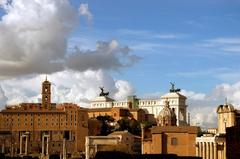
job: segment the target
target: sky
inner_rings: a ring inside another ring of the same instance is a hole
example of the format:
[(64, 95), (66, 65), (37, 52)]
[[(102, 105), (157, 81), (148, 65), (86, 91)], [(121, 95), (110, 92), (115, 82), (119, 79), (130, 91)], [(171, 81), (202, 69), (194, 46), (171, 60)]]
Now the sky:
[(142, 98), (158, 98), (163, 94), (169, 92), (170, 82), (174, 82), (177, 88), (182, 88), (182, 94), (188, 96), (188, 109), (191, 114), (192, 124), (197, 124), (203, 127), (216, 127), (216, 110), (217, 106), (224, 103), (225, 98), (237, 108), (240, 103), (240, 67), (239, 63), (240, 55), (240, 0), (184, 0), (180, 1), (172, 0), (167, 1), (161, 0), (133, 0), (129, 1), (125, 0), (118, 1), (104, 0), (99, 1), (89, 0), (47, 0), (43, 1), (33, 0), (16, 0), (11, 1), (0, 0), (0, 104), (2, 109), (5, 104), (14, 104), (22, 102), (38, 102), (40, 98), (40, 86), (46, 75), (53, 84), (53, 102), (73, 102), (86, 107), (89, 102), (99, 94), (99, 86), (104, 86), (110, 93), (111, 97), (117, 100), (125, 100), (127, 95), (135, 94)]

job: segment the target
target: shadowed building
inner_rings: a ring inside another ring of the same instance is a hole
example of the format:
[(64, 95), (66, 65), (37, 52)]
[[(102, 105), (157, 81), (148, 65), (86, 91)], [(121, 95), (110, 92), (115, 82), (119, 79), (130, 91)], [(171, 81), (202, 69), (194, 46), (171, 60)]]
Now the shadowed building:
[(62, 154), (63, 156), (69, 153), (70, 154), (77, 152), (84, 151), (85, 136), (89, 135), (88, 134), (88, 117), (87, 110), (79, 107), (76, 104), (68, 103), (59, 104), (51, 103), (51, 83), (46, 79), (42, 84), (42, 103), (23, 103), (16, 105), (12, 106), (8, 106), (0, 112), (0, 132), (10, 132), (12, 136), (4, 139), (9, 140), (4, 142), (9, 144), (3, 144), (3, 138), (0, 138), (0, 147), (2, 147), (6, 153), (11, 151), (11, 155), (15, 154), (26, 155), (33, 154), (37, 154), (41, 153), (42, 156), (48, 156), (52, 154)]
[(196, 138), (196, 155), (201, 157), (204, 159), (214, 159), (239, 158), (239, 149), (240, 145), (239, 134), (240, 115), (239, 110), (236, 110), (232, 104), (226, 102), (224, 105), (220, 105), (217, 107), (218, 125), (217, 131), (215, 130), (216, 133), (213, 132), (215, 131), (211, 131), (211, 134), (204, 134), (203, 136), (199, 137)]
[(160, 126), (156, 126), (151, 129), (151, 134), (152, 134), (151, 138), (143, 140), (143, 154), (176, 154), (179, 156), (194, 156), (196, 155), (195, 148), (195, 139), (197, 136), (198, 129), (197, 127), (189, 126)]
[(169, 105), (169, 101), (166, 100), (165, 103), (164, 107), (160, 112), (158, 116), (157, 122), (158, 126), (155, 126), (151, 128), (151, 135), (149, 138), (145, 138), (145, 133), (143, 124), (142, 127), (142, 154), (176, 154), (180, 156), (194, 156), (196, 155), (195, 148), (195, 138), (197, 137), (198, 127), (190, 126), (176, 126), (176, 116), (174, 112), (170, 107)]

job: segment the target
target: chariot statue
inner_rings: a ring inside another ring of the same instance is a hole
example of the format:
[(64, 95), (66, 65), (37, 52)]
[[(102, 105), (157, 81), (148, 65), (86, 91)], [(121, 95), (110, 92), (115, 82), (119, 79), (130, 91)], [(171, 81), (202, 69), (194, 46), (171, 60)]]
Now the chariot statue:
[(175, 88), (175, 84), (171, 82), (170, 81), (171, 87), (172, 88), (168, 91), (173, 92), (180, 92), (182, 90), (178, 88), (176, 90)]
[(98, 95), (101, 96), (105, 96), (105, 97), (109, 95), (109, 92), (104, 92), (104, 87), (99, 87), (101, 91), (102, 92)]

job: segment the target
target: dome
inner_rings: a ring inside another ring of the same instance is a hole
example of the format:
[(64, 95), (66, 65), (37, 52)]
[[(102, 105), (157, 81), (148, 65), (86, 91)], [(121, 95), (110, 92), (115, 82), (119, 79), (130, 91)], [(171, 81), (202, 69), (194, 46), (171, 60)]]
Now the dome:
[(172, 111), (169, 106), (169, 102), (167, 101), (166, 100), (164, 108), (161, 110), (158, 116), (158, 125), (163, 126), (171, 126), (176, 125), (176, 116), (174, 112), (173, 113), (173, 109)]
[(225, 105), (219, 105), (217, 109), (217, 113), (226, 112), (233, 112), (235, 110), (233, 105), (228, 103), (223, 104)]
[(168, 107), (165, 107), (160, 111), (159, 116), (163, 117), (167, 117), (171, 118), (175, 116), (176, 116), (174, 112)]

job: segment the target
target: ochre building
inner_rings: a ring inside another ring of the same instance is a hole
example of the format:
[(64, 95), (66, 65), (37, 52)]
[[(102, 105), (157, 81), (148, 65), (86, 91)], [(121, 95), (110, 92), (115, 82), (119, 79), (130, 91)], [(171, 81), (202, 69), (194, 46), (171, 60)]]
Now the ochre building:
[(194, 156), (196, 155), (195, 146), (195, 139), (197, 136), (198, 128), (193, 126), (156, 126), (151, 129), (151, 134), (152, 134), (151, 138), (143, 140), (143, 147), (142, 153), (145, 154), (176, 154), (179, 156)]
[(126, 118), (134, 118), (136, 120), (141, 122), (146, 120), (146, 112), (142, 109), (131, 109), (119, 107), (114, 107), (112, 108), (92, 108), (88, 109), (88, 114), (89, 118), (96, 118), (98, 116), (109, 116), (113, 117), (116, 121)]
[(70, 103), (59, 104), (51, 103), (51, 83), (46, 79), (42, 84), (42, 103), (23, 103), (16, 105), (12, 106), (8, 106), (0, 112), (0, 146), (4, 152), (4, 153), (9, 154), (12, 156), (21, 155), (21, 156), (26, 155), (49, 156), (52, 154), (58, 154), (64, 156), (85, 151), (85, 138), (88, 134), (88, 115), (87, 110), (79, 107), (78, 105)]

